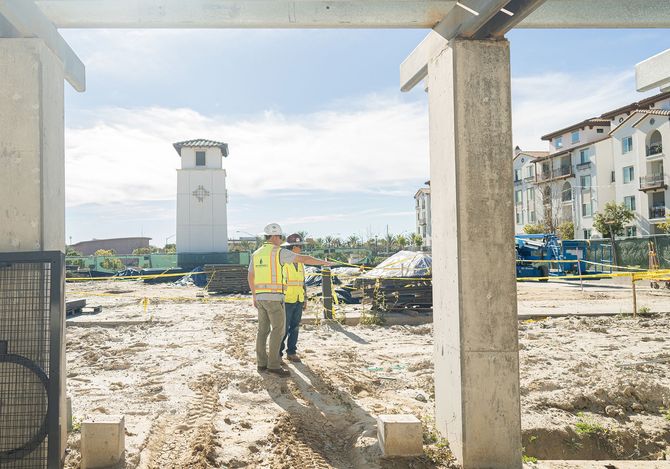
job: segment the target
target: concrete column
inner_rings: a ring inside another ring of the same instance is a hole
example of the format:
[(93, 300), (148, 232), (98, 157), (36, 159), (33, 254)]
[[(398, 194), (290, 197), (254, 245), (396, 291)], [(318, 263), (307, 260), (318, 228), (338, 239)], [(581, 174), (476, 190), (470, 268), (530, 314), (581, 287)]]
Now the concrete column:
[(2, 203), (0, 213), (0, 252), (55, 250), (65, 251), (64, 150), (64, 73), (62, 64), (40, 39), (0, 39), (0, 134), (0, 199)]
[(509, 46), (508, 41), (481, 41), (456, 39), (432, 58), (428, 66), (433, 248), (436, 424), (448, 439), (452, 450), (464, 468), (521, 468), (521, 442), (515, 269), (512, 163), (511, 104)]
[[(64, 71), (62, 63), (39, 39), (0, 38), (0, 252), (65, 250), (64, 143)], [(65, 343), (63, 335), (61, 341), (62, 345), (61, 378), (61, 454), (63, 456), (67, 439), (66, 423), (65, 362)], [(29, 334), (35, 331), (25, 331)]]

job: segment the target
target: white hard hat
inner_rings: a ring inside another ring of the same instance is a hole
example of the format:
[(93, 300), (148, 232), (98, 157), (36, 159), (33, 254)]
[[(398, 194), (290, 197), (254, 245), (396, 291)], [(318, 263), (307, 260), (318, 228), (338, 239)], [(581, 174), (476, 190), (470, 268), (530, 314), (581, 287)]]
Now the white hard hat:
[(264, 235), (270, 236), (274, 235), (283, 236), (283, 232), (279, 224), (275, 223), (269, 223), (264, 229)]

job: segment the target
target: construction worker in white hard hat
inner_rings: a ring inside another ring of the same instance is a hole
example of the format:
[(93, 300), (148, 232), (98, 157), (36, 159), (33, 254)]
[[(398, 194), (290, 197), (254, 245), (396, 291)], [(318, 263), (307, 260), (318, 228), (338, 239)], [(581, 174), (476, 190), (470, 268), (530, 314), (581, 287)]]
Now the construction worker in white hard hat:
[[(285, 331), (286, 320), (284, 303), (285, 299), (285, 288), (282, 266), (288, 263), (299, 263), (311, 265), (331, 266), (330, 262), (303, 255), (297, 254), (287, 249), (281, 247), (284, 237), (281, 227), (276, 223), (271, 223), (265, 227), (263, 235), (265, 240), (262, 246), (253, 253), (248, 272), (248, 280), (253, 298), (253, 303), (258, 311), (258, 330), (256, 343), (257, 367), (259, 372), (266, 371), (283, 377), (290, 376), (290, 372), (281, 367), (280, 348)], [(268, 334), (270, 337), (268, 347)]]
[[(285, 348), (287, 352), (287, 359), (292, 362), (302, 362), (297, 354), (297, 345), (299, 330), (303, 309), (305, 302), (305, 277), (304, 264), (299, 263), (288, 263), (283, 265), (284, 282), (286, 286), (285, 293), (286, 329), (280, 348), (280, 357), (283, 353)], [(281, 245), (287, 248), (297, 254), (301, 253), (304, 242), (300, 234), (295, 233), (288, 236), (285, 243)]]

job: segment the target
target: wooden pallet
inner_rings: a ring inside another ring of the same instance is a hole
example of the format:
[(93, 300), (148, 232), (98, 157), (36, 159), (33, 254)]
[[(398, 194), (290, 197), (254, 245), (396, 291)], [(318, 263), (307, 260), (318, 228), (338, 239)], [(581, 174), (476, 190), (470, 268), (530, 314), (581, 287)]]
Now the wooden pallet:
[(71, 300), (66, 302), (66, 316), (71, 316), (85, 314), (96, 314), (102, 312), (102, 306), (98, 305), (94, 306), (87, 306), (87, 299), (77, 299), (75, 300)]
[(204, 267), (205, 272), (207, 272), (207, 291), (212, 292), (228, 294), (235, 293), (250, 293), (248, 282), (248, 270), (247, 266), (241, 265), (217, 264), (206, 264)]

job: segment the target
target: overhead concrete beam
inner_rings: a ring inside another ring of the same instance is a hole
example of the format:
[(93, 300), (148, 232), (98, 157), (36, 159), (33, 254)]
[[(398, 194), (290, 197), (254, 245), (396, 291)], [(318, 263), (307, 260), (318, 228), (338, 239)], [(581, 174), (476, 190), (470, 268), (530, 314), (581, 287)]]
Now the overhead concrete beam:
[[(5, 28), (3, 28), (9, 37), (36, 38), (42, 39), (50, 50), (57, 56), (64, 66), (65, 78), (76, 90), (81, 92), (85, 91), (85, 66), (50, 21), (31, 0), (0, 0), (0, 15), (4, 20)], [(15, 30), (12, 35), (7, 25)]]
[(670, 48), (635, 65), (636, 79), (636, 85), (637, 91), (644, 92), (659, 87), (665, 92), (670, 86)]
[(400, 67), (400, 85), (401, 91), (405, 92), (409, 91), (427, 76), (428, 61), (447, 45), (448, 41), (441, 35), (432, 30), (423, 40), (409, 55), (402, 63)]
[(594, 28), (598, 29), (615, 28), (670, 28), (670, 5), (668, 0), (547, 0), (541, 7), (518, 24), (517, 28), (545, 29), (578, 28)]
[[(434, 28), (456, 7), (463, 11), (461, 17), (467, 19), (468, 12), (456, 6), (453, 0), (188, 0), (36, 0), (37, 4), (58, 28), (235, 28), (250, 27), (273, 28), (375, 28), (379, 27)], [(547, 0), (545, 4), (517, 25), (522, 28), (670, 28), (670, 13), (667, 0)], [(495, 0), (461, 0), (461, 3), (476, 10), (483, 16), (487, 16), (495, 4), (512, 3)]]
[(36, 5), (60, 28), (432, 28), (454, 8), (456, 1), (450, 0), (202, 0), (38, 0)]

